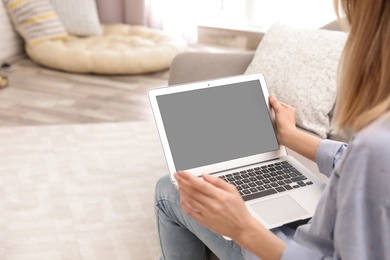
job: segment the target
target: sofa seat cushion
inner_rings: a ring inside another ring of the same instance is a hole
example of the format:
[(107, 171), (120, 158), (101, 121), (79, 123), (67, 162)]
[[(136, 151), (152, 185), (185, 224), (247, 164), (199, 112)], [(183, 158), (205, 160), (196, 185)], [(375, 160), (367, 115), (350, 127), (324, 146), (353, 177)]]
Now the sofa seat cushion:
[(158, 71), (168, 68), (174, 56), (186, 49), (186, 43), (180, 38), (165, 34), (161, 31), (141, 26), (135, 26), (120, 24), (114, 25), (102, 25), (102, 33), (100, 36), (80, 37), (71, 36), (65, 39), (59, 40), (46, 41), (34, 46), (26, 45), (26, 52), (32, 60), (41, 65), (51, 68), (69, 72), (84, 73), (111, 74), (134, 74)]

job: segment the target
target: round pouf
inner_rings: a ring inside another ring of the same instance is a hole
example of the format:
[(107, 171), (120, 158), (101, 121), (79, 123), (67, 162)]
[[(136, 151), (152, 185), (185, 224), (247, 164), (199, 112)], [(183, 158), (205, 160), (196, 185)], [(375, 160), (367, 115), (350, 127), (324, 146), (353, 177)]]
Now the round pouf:
[(181, 38), (166, 34), (162, 31), (142, 26), (135, 26), (120, 24), (115, 25), (102, 25), (102, 35), (94, 37), (69, 37), (63, 40), (48, 41), (32, 46), (26, 46), (26, 51), (28, 55), (34, 62), (47, 67), (69, 72), (84, 73), (109, 74), (136, 74), (152, 72), (163, 70), (168, 68), (172, 60), (177, 54), (186, 50), (187, 46), (186, 42)]

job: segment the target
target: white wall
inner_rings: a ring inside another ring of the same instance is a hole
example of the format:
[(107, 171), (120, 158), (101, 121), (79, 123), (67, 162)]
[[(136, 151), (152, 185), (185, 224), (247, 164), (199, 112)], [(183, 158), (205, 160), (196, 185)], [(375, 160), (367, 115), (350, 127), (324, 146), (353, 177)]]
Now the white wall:
[[(332, 0), (246, 0), (195, 0), (199, 5), (203, 5), (203, 20), (201, 15), (198, 16), (202, 24), (208, 23), (207, 22), (230, 26), (251, 26), (260, 28), (266, 31), (274, 22), (281, 21), (295, 27), (308, 27), (317, 28), (330, 22), (337, 19), (335, 13)], [(219, 10), (221, 3), (223, 3), (224, 10)]]

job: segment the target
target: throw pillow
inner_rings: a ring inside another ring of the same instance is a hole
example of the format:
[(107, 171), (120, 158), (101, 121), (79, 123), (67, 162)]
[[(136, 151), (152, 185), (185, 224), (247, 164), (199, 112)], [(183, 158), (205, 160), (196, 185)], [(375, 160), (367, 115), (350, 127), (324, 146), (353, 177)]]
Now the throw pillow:
[(18, 0), (3, 0), (13, 21), (15, 27), (18, 32), (26, 42), (27, 44), (34, 45), (44, 41), (51, 40), (62, 39), (68, 36), (64, 26), (59, 19), (52, 5), (49, 0), (26, 0), (22, 1)]
[(99, 21), (97, 9), (95, 0), (51, 0), (54, 7), (65, 27), (68, 33), (78, 36), (95, 36), (101, 34), (100, 21)]
[(292, 28), (283, 24), (277, 23), (272, 26), (264, 36), (257, 49), (253, 59), (245, 73), (251, 73), (260, 72), (264, 74), (270, 93), (274, 93), (280, 100), (296, 108), (296, 122), (299, 127), (315, 133), (325, 139), (330, 130), (330, 119), (329, 114), (333, 108), (335, 102), (336, 96), (337, 73), (339, 61), (347, 36), (345, 32), (324, 30), (320, 29), (312, 29)]

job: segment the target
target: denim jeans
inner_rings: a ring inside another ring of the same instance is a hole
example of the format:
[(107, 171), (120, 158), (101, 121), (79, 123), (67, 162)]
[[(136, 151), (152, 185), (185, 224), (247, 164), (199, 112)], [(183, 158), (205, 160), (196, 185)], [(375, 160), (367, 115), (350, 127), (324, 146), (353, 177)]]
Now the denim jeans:
[(156, 185), (155, 198), (155, 211), (160, 242), (161, 250), (161, 259), (174, 260), (178, 259), (183, 260), (205, 260), (206, 246), (216, 255), (221, 259), (232, 259), (237, 260), (244, 259), (244, 252), (240, 246), (233, 241), (226, 240), (221, 236), (209, 230), (190, 217), (181, 209), (179, 193), (173, 184), (172, 184), (168, 175), (160, 179)]

